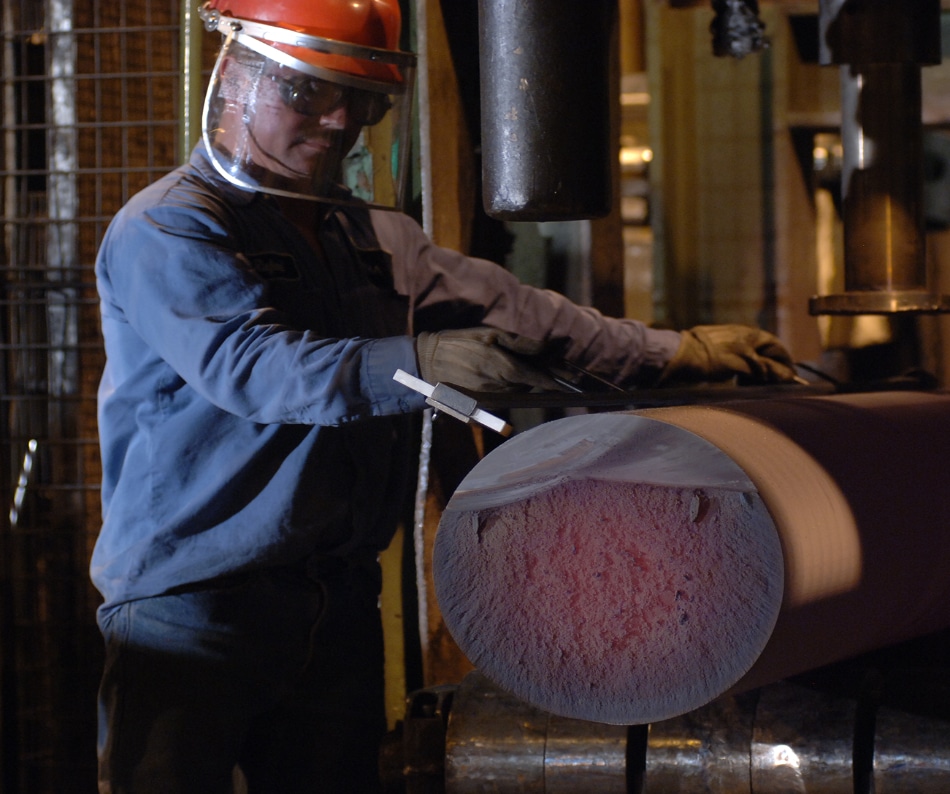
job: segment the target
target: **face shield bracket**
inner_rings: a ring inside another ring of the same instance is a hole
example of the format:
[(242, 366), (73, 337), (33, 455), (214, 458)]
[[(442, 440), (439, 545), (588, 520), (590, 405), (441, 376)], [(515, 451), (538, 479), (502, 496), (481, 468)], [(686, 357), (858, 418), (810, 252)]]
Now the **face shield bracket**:
[[(248, 37), (267, 47), (269, 43), (303, 48), (330, 55), (340, 55), (371, 63), (394, 66), (400, 73), (415, 68), (417, 59), (414, 53), (395, 51), (315, 36), (264, 23), (223, 15), (216, 9), (211, 9), (206, 2), (198, 12), (208, 32), (218, 31), (226, 37), (232, 35), (248, 47)], [(307, 62), (297, 61), (303, 66), (293, 66), (302, 71), (307, 71)], [(281, 52), (268, 47), (268, 54), (273, 51)]]

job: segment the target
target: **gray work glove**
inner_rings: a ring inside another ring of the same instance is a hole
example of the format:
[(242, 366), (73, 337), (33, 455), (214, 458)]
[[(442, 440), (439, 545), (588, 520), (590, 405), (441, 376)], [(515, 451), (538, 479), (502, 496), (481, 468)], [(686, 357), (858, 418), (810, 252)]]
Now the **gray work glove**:
[(539, 341), (485, 327), (420, 333), (416, 340), (416, 351), (421, 379), (433, 384), (440, 382), (474, 391), (493, 392), (525, 392), (534, 389), (549, 391), (563, 390), (550, 375), (533, 365), (528, 359), (541, 353), (545, 345)]
[(736, 375), (741, 383), (780, 383), (793, 381), (796, 375), (792, 358), (777, 337), (758, 328), (735, 324), (697, 326), (682, 332), (682, 340), (676, 353), (660, 374), (659, 384), (689, 381), (724, 381)]

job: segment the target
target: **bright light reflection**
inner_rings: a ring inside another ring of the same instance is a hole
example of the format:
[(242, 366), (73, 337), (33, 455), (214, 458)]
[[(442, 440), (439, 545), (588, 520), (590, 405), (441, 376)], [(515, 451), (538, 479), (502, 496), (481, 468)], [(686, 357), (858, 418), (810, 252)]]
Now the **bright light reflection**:
[(645, 105), (649, 104), (650, 98), (648, 92), (623, 92), (620, 97), (622, 105), (628, 106), (641, 105)]
[(797, 770), (801, 766), (799, 758), (792, 748), (786, 745), (777, 745), (771, 748), (771, 761), (773, 766), (778, 767), (790, 767)]
[(644, 147), (621, 147), (620, 154), (620, 162), (622, 166), (637, 166), (652, 161), (652, 150)]

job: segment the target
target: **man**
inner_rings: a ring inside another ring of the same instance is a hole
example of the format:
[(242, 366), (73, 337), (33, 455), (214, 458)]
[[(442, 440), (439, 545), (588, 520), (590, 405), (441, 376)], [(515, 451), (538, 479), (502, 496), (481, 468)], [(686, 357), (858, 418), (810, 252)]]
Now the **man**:
[(397, 50), (400, 21), (397, 0), (211, 0), (202, 10), (209, 27), (225, 36), (206, 99), (203, 140), (187, 164), (140, 193), (116, 216), (104, 239), (96, 266), (107, 361), (100, 388), (103, 524), (92, 559), (92, 578), (105, 599), (98, 616), (107, 651), (100, 693), (100, 792), (214, 793), (231, 791), (232, 770), (239, 766), (250, 792), (369, 792), (377, 789), (377, 747), (384, 730), (378, 553), (390, 540), (408, 474), (408, 421), (425, 399), (392, 379), (396, 371), (479, 390), (532, 389), (551, 384), (549, 376), (525, 362), (525, 355), (554, 344), (568, 361), (625, 385), (668, 379), (745, 377), (774, 382), (792, 378), (791, 361), (776, 338), (750, 327), (715, 326), (679, 334), (601, 315), (551, 292), (523, 286), (499, 266), (435, 247), (410, 218), (393, 210), (405, 168), (413, 57)]

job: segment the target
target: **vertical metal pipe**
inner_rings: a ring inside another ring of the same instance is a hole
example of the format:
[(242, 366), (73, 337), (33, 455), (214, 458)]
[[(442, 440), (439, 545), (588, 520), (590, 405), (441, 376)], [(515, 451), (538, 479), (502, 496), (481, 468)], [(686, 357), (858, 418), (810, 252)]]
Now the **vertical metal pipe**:
[[(14, 717), (18, 708), (14, 664), (8, 649), (12, 648), (16, 622), (16, 611), (13, 601), (14, 568), (10, 548), (10, 525), (0, 520), (0, 649), (0, 709), (0, 790), (13, 790), (16, 785), (18, 740), (18, 727)], [(0, 215), (3, 219), (0, 261), (5, 268), (12, 261), (17, 239), (17, 226), (12, 221), (17, 194), (16, 178), (13, 174), (17, 151), (14, 77), (16, 64), (12, 37), (3, 36), (0, 40), (2, 51), (0, 122), (3, 132), (2, 166), (7, 172), (3, 179)], [(10, 411), (5, 411), (0, 423), (0, 505), (10, 505), (14, 492), (12, 483), (14, 466), (11, 443)], [(6, 346), (9, 341), (8, 317), (5, 302), (7, 291), (5, 274), (0, 294), (4, 300), (0, 305), (0, 341)], [(0, 30), (11, 31), (16, 29), (12, 3), (3, 0)], [(6, 394), (10, 394), (8, 354), (4, 353), (0, 361), (0, 386)]]
[(180, 20), (181, 64), (181, 116), (179, 146), (179, 160), (187, 160), (191, 151), (201, 134), (201, 124), (203, 103), (202, 50), (203, 25), (197, 12), (199, 3), (194, 0), (181, 0)]
[(491, 217), (520, 221), (586, 219), (607, 216), (611, 207), (611, 159), (614, 150), (610, 138), (610, 71), (611, 35), (617, 15), (616, 0), (479, 0), (482, 165), (484, 208)]
[(843, 170), (842, 179), (845, 255), (845, 291), (841, 294), (816, 297), (811, 302), (812, 314), (843, 314), (950, 311), (950, 297), (931, 294), (927, 283), (923, 207), (923, 168), (921, 64), (940, 63), (939, 0), (910, 0), (900, 3), (882, 3), (875, 0), (821, 0), (821, 63), (841, 65)]
[(49, 0), (49, 76), (47, 153), (49, 170), (47, 193), (49, 225), (47, 235), (47, 279), (51, 284), (48, 294), (47, 318), (50, 347), (49, 374), (49, 392), (57, 397), (78, 391), (78, 317), (75, 284), (79, 265), (78, 230), (79, 199), (77, 177), (79, 163), (75, 78), (77, 55), (76, 37), (73, 31), (73, 0)]
[(869, 64), (841, 68), (843, 165), (842, 182), (846, 282), (851, 290), (925, 291), (927, 282), (924, 255), (921, 70), (917, 64)]

